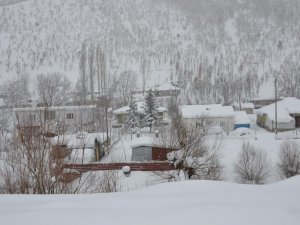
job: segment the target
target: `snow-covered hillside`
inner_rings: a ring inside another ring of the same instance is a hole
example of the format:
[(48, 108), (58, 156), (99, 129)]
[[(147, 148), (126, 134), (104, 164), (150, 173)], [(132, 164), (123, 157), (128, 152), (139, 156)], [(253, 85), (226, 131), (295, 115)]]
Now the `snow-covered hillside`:
[[(299, 22), (300, 6), (297, 0), (290, 1), (286, 0), (240, 1), (233, 0), (223, 1), (189, 0), (187, 5), (185, 0), (170, 1), (126, 0), (29, 0), (17, 4), (2, 6), (0, 10), (0, 77), (4, 80), (21, 73), (29, 73), (34, 81), (34, 74), (59, 71), (67, 75), (75, 84), (79, 73), (78, 66), (82, 42), (94, 42), (103, 49), (108, 58), (108, 72), (110, 76), (118, 76), (124, 71), (128, 70), (137, 72), (141, 83), (142, 66), (147, 79), (147, 87), (168, 83), (172, 80), (179, 81), (183, 94), (182, 102), (195, 103), (221, 102), (228, 105), (238, 98), (245, 99), (273, 94), (272, 90), (265, 91), (265, 87), (272, 88), (273, 76), (278, 75), (279, 94), (287, 96), (300, 95), (299, 81), (296, 72), (299, 68), (300, 44), (299, 40), (300, 28)], [(295, 79), (295, 85), (284, 82), (288, 79)]]
[[(69, 76), (72, 80), (76, 80), (79, 72), (78, 67), (81, 46), (82, 42), (94, 41), (101, 45), (109, 59), (109, 74), (119, 73), (125, 70), (139, 71), (141, 58), (152, 61), (147, 70), (154, 71), (170, 71), (170, 66), (162, 61), (170, 60), (176, 52), (177, 47), (180, 47), (183, 40), (188, 38), (192, 28), (188, 26), (184, 16), (175, 11), (169, 12), (164, 4), (153, 4), (149, 1), (82, 1), (69, 0), (65, 1), (56, 0), (36, 1), (31, 0), (15, 5), (2, 7), (0, 26), (0, 48), (1, 52), (0, 65), (0, 73), (4, 79), (17, 73), (28, 72), (32, 74), (56, 70), (73, 74)], [(163, 73), (164, 77), (169, 77), (169, 73)], [(152, 82), (160, 83), (160, 79)]]
[(163, 225), (167, 224), (178, 225), (187, 224), (194, 225), (203, 224), (226, 225), (254, 225), (280, 225), (284, 224), (293, 225), (298, 225), (300, 220), (300, 200), (299, 196), (300, 182), (300, 177), (298, 176), (275, 184), (263, 186), (244, 185), (207, 181), (194, 181), (162, 184), (141, 190), (124, 193), (91, 195), (78, 195), (26, 196), (4, 195), (0, 196), (0, 212), (1, 224), (10, 225), (28, 224), (35, 225), (46, 225), (61, 224), (65, 225), (98, 224), (114, 225), (118, 224), (129, 225)]

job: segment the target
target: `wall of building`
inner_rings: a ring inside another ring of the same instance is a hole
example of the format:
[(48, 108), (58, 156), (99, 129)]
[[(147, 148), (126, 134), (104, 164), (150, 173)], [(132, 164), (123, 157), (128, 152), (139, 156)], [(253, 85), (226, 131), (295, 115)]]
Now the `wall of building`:
[(70, 127), (82, 127), (83, 129), (87, 129), (87, 127), (91, 125), (95, 122), (95, 118), (96, 110), (95, 108), (62, 108), (60, 109), (38, 109), (33, 108), (32, 110), (28, 109), (24, 109), (24, 111), (20, 110), (21, 111), (15, 111), (15, 124), (20, 127), (25, 126), (45, 126), (45, 124), (53, 129), (55, 128), (64, 130)]
[[(290, 121), (292, 122), (278, 122), (277, 125), (277, 131), (282, 131), (293, 130), (295, 127), (294, 121)], [(275, 125), (276, 127), (275, 121), (271, 120), (267, 117), (265, 124), (265, 128), (271, 131), (275, 131)]]
[[(187, 126), (196, 126), (198, 123), (200, 127), (202, 125), (200, 125), (204, 120), (204, 126), (218, 126), (222, 128), (223, 131), (232, 131), (234, 128), (234, 118), (232, 117), (213, 117), (211, 118), (200, 119), (194, 118), (196, 119), (185, 118), (184, 121)], [(207, 122), (207, 125), (206, 124)]]
[(132, 150), (132, 156), (131, 161), (151, 161), (152, 159), (152, 147), (146, 146), (140, 146), (138, 147), (134, 147)]

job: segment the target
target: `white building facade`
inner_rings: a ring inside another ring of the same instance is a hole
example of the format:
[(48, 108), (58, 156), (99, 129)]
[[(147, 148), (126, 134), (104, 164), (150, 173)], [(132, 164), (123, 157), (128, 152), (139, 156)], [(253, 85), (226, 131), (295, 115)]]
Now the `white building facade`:
[(223, 106), (219, 104), (213, 104), (209, 105), (181, 105), (180, 108), (185, 124), (189, 126), (210, 127), (214, 126), (216, 127), (220, 127), (223, 131), (228, 132), (233, 130), (234, 128), (234, 120), (235, 114), (232, 106)]

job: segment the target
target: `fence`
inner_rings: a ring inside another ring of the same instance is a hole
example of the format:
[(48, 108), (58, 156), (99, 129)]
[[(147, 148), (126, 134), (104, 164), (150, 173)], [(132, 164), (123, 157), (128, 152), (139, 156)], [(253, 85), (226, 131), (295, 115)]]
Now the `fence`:
[(275, 139), (279, 139), (277, 140), (284, 139), (300, 139), (300, 130), (297, 129), (297, 130), (283, 132), (279, 132), (276, 134), (275, 135)]
[(86, 172), (92, 171), (107, 170), (120, 170), (125, 166), (129, 166), (131, 171), (170, 171), (175, 169), (173, 165), (173, 164), (166, 162), (151, 162), (147, 163), (112, 163), (92, 164), (65, 164), (64, 167), (66, 169), (73, 169), (83, 173)]

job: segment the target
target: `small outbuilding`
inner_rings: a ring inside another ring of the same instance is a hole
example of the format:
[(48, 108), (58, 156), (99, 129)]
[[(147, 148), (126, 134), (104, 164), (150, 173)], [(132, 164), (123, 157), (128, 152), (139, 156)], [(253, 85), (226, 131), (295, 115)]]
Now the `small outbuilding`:
[(234, 105), (233, 106), (235, 111), (244, 111), (248, 114), (252, 114), (254, 113), (254, 109), (255, 107), (253, 103), (234, 103)]
[(102, 133), (96, 133), (78, 132), (80, 133), (69, 135), (60, 135), (55, 137), (51, 139), (52, 150), (57, 149), (68, 149), (68, 154), (64, 156), (65, 160), (74, 163), (89, 163), (93, 162), (100, 161), (105, 155), (106, 135)]
[(246, 112), (244, 111), (236, 111), (235, 114), (234, 130), (235, 130), (239, 128), (249, 128), (250, 130), (250, 120)]
[(276, 125), (276, 121), (277, 123), (277, 131), (282, 131), (293, 130), (296, 128), (300, 128), (300, 100), (296, 98), (288, 97), (289, 98), (285, 98), (282, 100), (277, 102), (277, 120), (276, 117), (276, 112), (275, 103), (269, 105), (261, 108), (257, 111), (257, 124), (262, 127), (266, 129), (271, 131), (275, 131)]
[(138, 144), (140, 145), (135, 145), (131, 146), (132, 148), (132, 156), (131, 161), (141, 161), (139, 162), (148, 161), (166, 161), (167, 159), (167, 154), (173, 151), (178, 150), (176, 149), (157, 146), (150, 144)]

